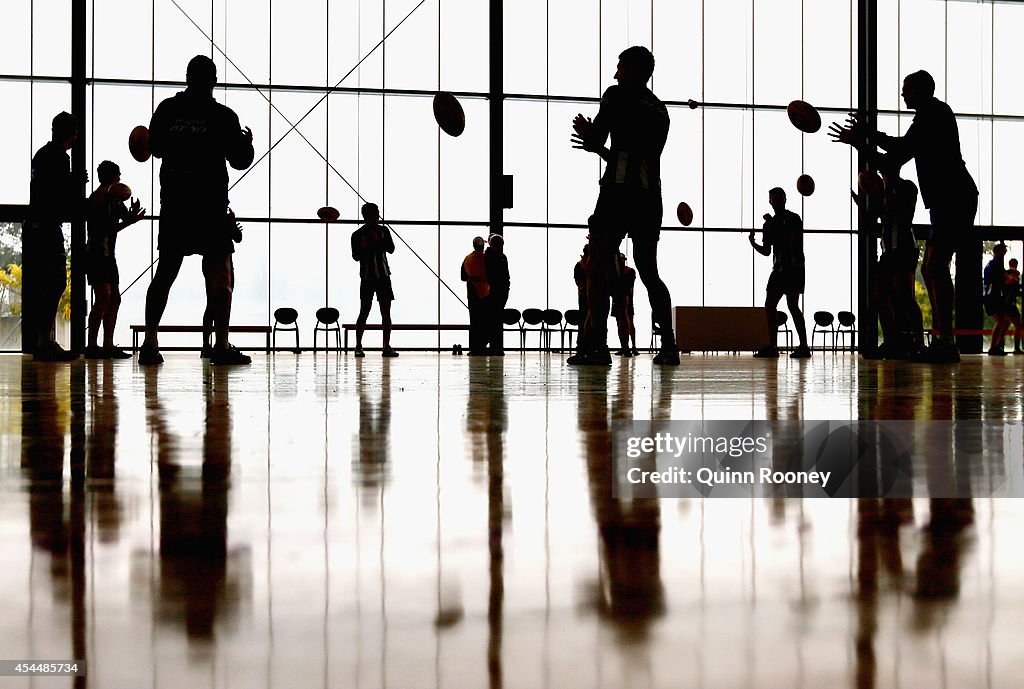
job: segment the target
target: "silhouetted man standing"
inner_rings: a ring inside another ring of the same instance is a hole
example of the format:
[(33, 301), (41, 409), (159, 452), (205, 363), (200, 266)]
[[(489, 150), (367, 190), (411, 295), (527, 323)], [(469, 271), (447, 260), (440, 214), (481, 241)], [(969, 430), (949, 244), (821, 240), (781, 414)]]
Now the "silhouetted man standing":
[(917, 361), (936, 363), (954, 363), (961, 359), (953, 334), (954, 288), (950, 272), (950, 263), (956, 251), (969, 247), (976, 250), (964, 252), (957, 264), (957, 282), (960, 287), (957, 303), (958, 320), (961, 327), (974, 328), (981, 326), (981, 308), (976, 287), (981, 284), (981, 266), (980, 243), (970, 236), (978, 206), (978, 189), (965, 164), (961, 152), (957, 122), (951, 108), (934, 96), (935, 84), (931, 75), (923, 70), (904, 77), (902, 96), (908, 108), (916, 111), (913, 123), (902, 137), (870, 132), (859, 115), (850, 118), (844, 128), (833, 123), (830, 134), (834, 140), (860, 148), (877, 146), (888, 152), (894, 164), (899, 166), (913, 158), (916, 164), (921, 197), (930, 212), (931, 229), (927, 240), (922, 270), (932, 308), (933, 326), (938, 333), (931, 345), (912, 358)]
[[(656, 364), (678, 365), (679, 359), (672, 323), (670, 293), (657, 272), (657, 248), (663, 212), (660, 178), (660, 158), (665, 145), (670, 124), (667, 108), (646, 86), (654, 71), (654, 57), (646, 47), (634, 46), (620, 53), (615, 78), (618, 84), (610, 87), (603, 94), (598, 115), (591, 121), (578, 114), (574, 120), (574, 147), (599, 154), (607, 164), (601, 180), (598, 200), (590, 221), (590, 259), (587, 265), (588, 314), (580, 335), (578, 352), (566, 361), (572, 365), (611, 365), (607, 344), (607, 323), (609, 311), (609, 287), (614, 277), (619, 244), (627, 234), (634, 240), (633, 254), (638, 273), (648, 292), (654, 317), (662, 331), (662, 350), (653, 358)], [(604, 146), (610, 135), (610, 149)]]
[(229, 108), (214, 101), (212, 92), (217, 80), (216, 66), (210, 58), (200, 55), (190, 61), (187, 70), (185, 91), (163, 101), (151, 119), (149, 144), (153, 155), (163, 160), (160, 171), (161, 197), (159, 240), (160, 260), (146, 299), (146, 334), (139, 358), (139, 364), (159, 364), (164, 360), (159, 351), (157, 329), (166, 306), (168, 295), (186, 255), (202, 254), (208, 305), (213, 315), (215, 342), (210, 362), (217, 365), (251, 363), (251, 359), (229, 344), (228, 335), (232, 297), (231, 256), (233, 252), (234, 219), (228, 215), (228, 178), (225, 161), (239, 171), (252, 165), (254, 154), (251, 129), (241, 129), (237, 115)]
[(508, 260), (503, 251), (504, 243), (503, 237), (498, 234), (492, 234), (488, 240), (488, 246), (485, 252), (485, 264), (487, 277), (490, 288), (490, 320), (488, 342), (490, 355), (504, 356), (503, 338), (504, 332), (504, 310), (508, 301), (510, 289), (510, 276)]
[(807, 341), (805, 321), (798, 302), (805, 288), (805, 258), (803, 248), (803, 225), (799, 215), (786, 209), (786, 195), (783, 189), (777, 187), (769, 190), (769, 201), (775, 215), (764, 214), (763, 238), (761, 246), (755, 242), (753, 230), (748, 234), (748, 241), (759, 254), (773, 256), (773, 268), (767, 284), (765, 305), (769, 335), (772, 339), (769, 345), (755, 353), (756, 358), (778, 358), (779, 353), (775, 340), (777, 336), (778, 323), (777, 306), (784, 295), (799, 339), (799, 346), (789, 355), (794, 358), (809, 358), (811, 354)]
[(88, 177), (84, 171), (77, 174), (71, 173), (68, 153), (78, 136), (77, 119), (69, 113), (61, 112), (52, 119), (52, 139), (39, 149), (32, 159), (28, 226), (24, 232), (23, 291), (28, 298), (23, 318), (23, 337), (26, 351), (31, 351), (37, 361), (68, 361), (76, 359), (77, 355), (60, 347), (55, 340), (54, 327), (60, 300), (67, 286), (66, 258), (62, 224), (85, 209), (81, 191)]
[(362, 347), (362, 338), (374, 295), (376, 294), (381, 313), (383, 329), (383, 349), (382, 356), (389, 358), (397, 357), (399, 353), (390, 346), (391, 324), (391, 304), (394, 299), (387, 254), (395, 252), (395, 244), (387, 226), (380, 224), (379, 207), (373, 203), (365, 203), (360, 210), (365, 223), (353, 232), (351, 238), (352, 258), (360, 264), (360, 310), (357, 320), (355, 357), (365, 357)]
[(461, 268), (461, 279), (467, 283), (467, 297), (470, 321), (469, 336), (469, 356), (485, 356), (490, 332), (488, 328), (490, 317), (490, 287), (486, 270), (486, 261), (484, 252), (485, 240), (477, 235), (472, 241), (473, 251), (464, 258)]

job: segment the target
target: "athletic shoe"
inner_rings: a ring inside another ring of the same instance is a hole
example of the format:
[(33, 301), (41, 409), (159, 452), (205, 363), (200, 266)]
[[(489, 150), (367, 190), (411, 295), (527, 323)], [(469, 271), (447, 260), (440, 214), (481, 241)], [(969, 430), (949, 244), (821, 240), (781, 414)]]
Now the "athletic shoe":
[(633, 356), (632, 350), (626, 349), (620, 349), (613, 352), (614, 356), (625, 357), (629, 357)]
[(394, 358), (399, 356), (399, 353), (395, 350), (391, 348), (387, 348), (383, 350), (382, 355), (385, 358)]
[(115, 346), (105, 347), (104, 350), (107, 359), (128, 359), (132, 358), (132, 354), (114, 345)]
[(496, 356), (501, 357), (505, 356), (505, 352), (504, 349), (492, 349), (489, 353), (490, 356)]
[(107, 349), (96, 346), (87, 346), (83, 353), (84, 358), (88, 360), (99, 360), (112, 358)]
[(156, 365), (161, 364), (165, 361), (160, 352), (158, 347), (143, 344), (140, 348), (138, 362), (141, 365)]
[(610, 366), (612, 362), (611, 356), (606, 346), (599, 349), (586, 352), (580, 351), (566, 359), (567, 364), (573, 366), (584, 366), (589, 365), (606, 366)]
[(354, 352), (354, 357), (357, 358), (361, 358), (365, 357), (365, 353), (362, 349), (357, 347)]
[(33, 356), (33, 360), (47, 362), (66, 362), (76, 360), (79, 354), (65, 350), (55, 342), (50, 342), (37, 349)]
[(754, 353), (754, 358), (767, 358), (776, 359), (780, 356), (778, 348), (773, 346), (765, 347), (759, 350)]
[(631, 351), (632, 356), (639, 356), (639, 350), (635, 348), (634, 347)]
[(811, 358), (812, 354), (810, 349), (806, 345), (798, 347), (790, 353), (790, 358), (802, 359)]
[(680, 363), (679, 351), (674, 347), (663, 347), (658, 354), (653, 357), (653, 363), (659, 365), (679, 365)]
[(209, 359), (213, 356), (214, 349), (211, 345), (204, 345), (201, 349), (200, 355), (201, 359)]
[(960, 354), (958, 348), (954, 343), (941, 340), (934, 340), (932, 344), (911, 356), (911, 361), (922, 363), (960, 363)]
[(242, 353), (234, 345), (229, 345), (225, 348), (215, 348), (210, 360), (211, 364), (216, 365), (246, 365), (251, 364), (251, 357)]
[(991, 348), (986, 352), (990, 356), (1006, 356), (1007, 352), (1002, 348)]

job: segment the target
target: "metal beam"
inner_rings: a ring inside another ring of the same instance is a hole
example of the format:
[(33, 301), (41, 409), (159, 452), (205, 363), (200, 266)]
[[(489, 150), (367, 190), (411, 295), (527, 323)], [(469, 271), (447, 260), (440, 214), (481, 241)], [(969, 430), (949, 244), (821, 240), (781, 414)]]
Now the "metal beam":
[[(73, 172), (87, 170), (86, 151), (87, 114), (86, 105), (87, 55), (86, 42), (88, 28), (87, 19), (87, 0), (72, 0), (71, 26), (72, 90), (71, 99), (72, 113), (78, 120), (79, 135), (71, 150)], [(84, 214), (76, 213), (71, 225), (71, 349), (79, 353), (85, 348), (87, 302), (85, 271), (85, 256), (86, 234)], [(85, 184), (83, 183), (80, 194), (85, 197)]]
[(489, 175), (489, 219), (490, 233), (503, 235), (503, 198), (504, 194), (503, 165), (503, 0), (490, 0), (489, 5)]
[[(877, 126), (877, 0), (858, 0), (857, 75), (857, 110), (866, 116), (868, 125), (873, 133)], [(878, 334), (877, 309), (872, 298), (871, 289), (876, 261), (876, 249), (871, 219), (863, 208), (858, 208), (857, 270), (858, 274), (858, 338), (861, 351), (874, 351), (877, 347)], [(861, 149), (858, 153), (857, 170), (862, 171), (871, 168), (870, 152)]]

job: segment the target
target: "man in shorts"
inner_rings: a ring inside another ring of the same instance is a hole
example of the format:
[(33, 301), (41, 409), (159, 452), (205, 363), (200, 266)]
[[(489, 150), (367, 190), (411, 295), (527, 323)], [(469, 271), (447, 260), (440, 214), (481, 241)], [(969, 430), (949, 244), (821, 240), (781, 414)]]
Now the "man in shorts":
[[(116, 196), (111, 189), (113, 185), (120, 183), (121, 175), (119, 167), (111, 161), (102, 161), (96, 171), (100, 185), (89, 198), (87, 214), (88, 226), (88, 239), (86, 251), (86, 274), (94, 294), (94, 302), (88, 318), (88, 342), (84, 354), (86, 359), (122, 359), (131, 358), (131, 354), (117, 347), (112, 341), (121, 299), (119, 288), (119, 274), (115, 252), (118, 233), (142, 219), (146, 213), (138, 199), (133, 199), (130, 209), (124, 205), (124, 199)], [(104, 331), (102, 347), (98, 345), (98, 334), (101, 323)]]
[[(973, 243), (980, 245), (971, 235), (978, 204), (978, 189), (964, 162), (961, 151), (957, 121), (950, 106), (934, 97), (935, 83), (931, 74), (922, 70), (904, 77), (902, 96), (908, 108), (916, 111), (913, 123), (903, 135), (898, 137), (870, 132), (859, 114), (851, 117), (846, 126), (832, 125), (830, 134), (835, 141), (872, 150), (877, 146), (887, 152), (898, 167), (914, 158), (916, 165), (921, 197), (930, 214), (931, 228), (926, 244), (922, 272), (931, 304), (933, 325), (937, 333), (930, 346), (911, 357), (915, 361), (930, 363), (955, 363), (960, 361), (960, 353), (953, 334), (954, 299), (957, 303), (957, 318), (968, 327), (980, 327), (980, 304), (969, 303), (971, 290), (965, 289), (957, 300), (949, 267), (953, 256)], [(963, 288), (978, 279), (981, 262), (979, 255), (976, 263), (963, 252), (957, 266), (957, 281)]]
[(252, 360), (229, 343), (228, 336), (232, 297), (231, 276), (231, 258), (235, 226), (228, 214), (228, 177), (225, 161), (237, 170), (244, 170), (252, 164), (254, 156), (251, 129), (242, 129), (235, 111), (213, 100), (213, 90), (217, 80), (216, 65), (209, 57), (198, 55), (189, 62), (186, 77), (186, 90), (160, 103), (151, 119), (149, 143), (153, 156), (162, 159), (160, 174), (161, 200), (159, 240), (160, 259), (146, 298), (146, 332), (138, 363), (145, 365), (162, 363), (158, 340), (158, 329), (170, 291), (186, 255), (201, 254), (208, 304), (213, 316), (215, 342), (210, 361), (216, 365), (247, 364)]
[(387, 226), (381, 225), (378, 205), (371, 203), (365, 203), (360, 210), (365, 223), (352, 233), (351, 240), (352, 257), (360, 266), (360, 310), (357, 320), (355, 357), (363, 357), (362, 340), (365, 325), (372, 306), (372, 298), (376, 295), (381, 313), (383, 328), (383, 357), (391, 358), (399, 355), (390, 345), (391, 325), (391, 304), (394, 299), (387, 254), (395, 252), (395, 244)]
[(777, 187), (769, 190), (769, 202), (774, 211), (774, 215), (765, 214), (764, 219), (762, 245), (756, 243), (753, 230), (748, 236), (748, 241), (759, 254), (773, 257), (773, 269), (767, 284), (765, 305), (769, 336), (773, 339), (770, 344), (755, 353), (756, 358), (778, 358), (779, 352), (775, 342), (778, 326), (777, 306), (784, 295), (799, 339), (799, 346), (789, 355), (794, 358), (809, 358), (811, 354), (807, 341), (805, 322), (799, 303), (805, 285), (805, 259), (803, 249), (803, 228), (800, 216), (786, 209), (786, 195), (783, 189)]
[[(656, 364), (679, 365), (679, 356), (672, 325), (670, 293), (657, 271), (657, 248), (663, 212), (660, 176), (660, 158), (666, 142), (670, 121), (667, 108), (646, 86), (654, 71), (654, 57), (646, 47), (632, 46), (620, 54), (614, 79), (618, 82), (603, 93), (598, 115), (592, 121), (578, 114), (574, 120), (573, 147), (599, 154), (606, 164), (595, 209), (589, 220), (590, 234), (590, 257), (587, 267), (587, 290), (588, 314), (580, 335), (578, 351), (566, 361), (571, 365), (610, 365), (611, 359), (607, 344), (607, 324), (609, 309), (609, 289), (615, 275), (616, 258), (621, 241), (628, 234), (634, 243), (634, 258), (640, 278), (647, 289), (655, 320), (662, 331), (662, 350), (653, 358)], [(610, 135), (610, 147), (604, 146)]]

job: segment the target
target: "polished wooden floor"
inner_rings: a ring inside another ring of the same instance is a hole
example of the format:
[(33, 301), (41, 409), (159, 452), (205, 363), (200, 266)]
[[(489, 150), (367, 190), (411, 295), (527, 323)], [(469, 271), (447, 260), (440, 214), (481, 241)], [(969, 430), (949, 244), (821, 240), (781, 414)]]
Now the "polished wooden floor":
[[(43, 364), (13, 355), (0, 356), (0, 590), (0, 659), (85, 658), (90, 668), (86, 678), (0, 678), (0, 687), (204, 688), (317, 687), (709, 688), (1017, 688), (1024, 684), (1024, 501), (990, 498), (951, 502), (787, 499), (618, 501), (610, 496), (609, 421), (624, 419), (979, 419), (1020, 424), (1024, 357), (968, 357), (958, 366), (922, 366), (818, 354), (807, 362), (710, 355), (686, 357), (679, 368), (657, 369), (646, 355), (603, 369), (572, 369), (556, 356), (534, 353), (491, 359), (409, 352), (394, 360), (333, 355), (257, 354), (251, 367), (216, 369), (189, 353), (171, 353), (159, 368), (140, 368), (134, 361)], [(955, 511), (960, 529), (926, 528), (946, 508)]]

